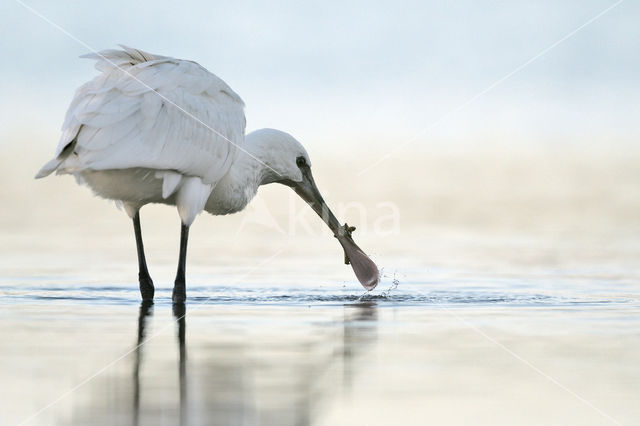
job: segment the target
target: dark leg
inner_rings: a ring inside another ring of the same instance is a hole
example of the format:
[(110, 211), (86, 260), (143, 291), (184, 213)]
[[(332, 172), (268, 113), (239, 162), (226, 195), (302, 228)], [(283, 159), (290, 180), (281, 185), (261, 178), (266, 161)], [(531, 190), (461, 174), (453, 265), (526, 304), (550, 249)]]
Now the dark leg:
[(172, 300), (173, 298), (173, 303), (184, 303), (186, 299), (186, 284), (185, 277), (186, 265), (187, 246), (189, 230), (189, 226), (182, 224), (181, 229), (180, 250), (178, 267), (174, 286)]
[(154, 286), (147, 268), (141, 231), (139, 212), (139, 210), (133, 218), (139, 266), (139, 285), (140, 291), (143, 301), (152, 301), (154, 296)]

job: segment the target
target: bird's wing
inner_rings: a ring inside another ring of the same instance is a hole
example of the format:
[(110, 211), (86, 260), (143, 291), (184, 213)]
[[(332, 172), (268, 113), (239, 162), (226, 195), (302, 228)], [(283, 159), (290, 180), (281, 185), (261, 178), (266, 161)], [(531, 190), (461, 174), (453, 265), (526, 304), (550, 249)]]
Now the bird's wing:
[(194, 62), (159, 56), (123, 46), (124, 50), (108, 50), (85, 56), (98, 60), (96, 67), (102, 73), (78, 89), (67, 112), (56, 156), (67, 152), (73, 143), (73, 168), (99, 170), (138, 167), (171, 170), (187, 175), (200, 177), (204, 183), (214, 184), (227, 173), (244, 141), (245, 121), (243, 101), (222, 80)]

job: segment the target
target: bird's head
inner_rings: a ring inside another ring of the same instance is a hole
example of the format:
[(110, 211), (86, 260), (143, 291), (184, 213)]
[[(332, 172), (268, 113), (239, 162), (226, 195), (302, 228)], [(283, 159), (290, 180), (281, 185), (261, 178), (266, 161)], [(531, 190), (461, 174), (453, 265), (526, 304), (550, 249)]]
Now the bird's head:
[(292, 136), (287, 133), (278, 130), (270, 129), (261, 129), (250, 133), (246, 137), (246, 142), (250, 149), (255, 155), (255, 159), (261, 161), (263, 168), (262, 184), (278, 182), (285, 180), (293, 182), (299, 182), (303, 180), (302, 172), (300, 165), (304, 164), (311, 165), (309, 157), (304, 147)]
[(324, 200), (316, 185), (311, 170), (311, 163), (305, 148), (293, 136), (281, 131), (270, 129), (262, 129), (248, 134), (246, 138), (249, 146), (259, 146), (259, 160), (263, 162), (265, 175), (261, 183), (280, 183), (291, 188), (315, 211), (331, 230), (342, 246), (345, 253), (345, 263), (351, 264), (356, 275), (361, 284), (368, 290), (372, 290), (378, 284), (379, 276), (378, 269), (375, 264), (354, 242), (351, 235), (355, 228), (347, 225), (341, 225)]

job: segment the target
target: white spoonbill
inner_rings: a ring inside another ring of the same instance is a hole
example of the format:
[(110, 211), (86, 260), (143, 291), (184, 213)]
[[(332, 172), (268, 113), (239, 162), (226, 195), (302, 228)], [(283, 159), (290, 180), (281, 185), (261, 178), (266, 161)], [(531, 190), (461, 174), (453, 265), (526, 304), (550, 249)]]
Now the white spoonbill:
[(180, 254), (173, 292), (173, 303), (184, 303), (186, 296), (185, 274), (186, 252), (189, 228), (197, 215), (204, 210), (216, 216), (241, 211), (255, 195), (260, 184), (279, 183), (291, 187), (327, 224), (345, 251), (345, 262), (350, 263), (360, 283), (369, 291), (376, 286), (379, 278), (378, 268), (353, 241), (351, 233), (355, 228), (341, 225), (327, 206), (316, 186), (310, 169), (311, 163), (304, 147), (288, 133), (271, 129), (257, 130), (245, 136), (244, 102), (225, 82), (195, 62), (157, 55), (122, 46), (123, 50), (109, 50), (83, 56), (97, 60), (96, 68), (102, 73), (78, 88), (67, 112), (55, 157), (41, 168), (35, 178), (42, 178), (55, 171), (59, 174), (73, 174), (79, 183), (89, 186), (96, 195), (119, 202), (133, 221), (138, 255), (140, 290), (143, 300), (153, 300), (154, 286), (147, 268), (142, 240), (139, 209), (147, 203), (161, 203), (176, 206), (181, 220)]

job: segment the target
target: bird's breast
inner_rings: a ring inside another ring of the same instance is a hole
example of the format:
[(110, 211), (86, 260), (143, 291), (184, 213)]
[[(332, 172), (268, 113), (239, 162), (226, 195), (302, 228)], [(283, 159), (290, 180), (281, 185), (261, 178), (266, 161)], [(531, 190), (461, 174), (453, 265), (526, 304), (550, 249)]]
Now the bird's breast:
[(156, 203), (175, 204), (174, 196), (163, 200), (162, 193), (162, 180), (155, 176), (156, 170), (145, 168), (129, 168), (125, 169), (86, 170), (74, 174), (80, 183), (87, 185), (98, 196), (108, 199), (143, 205), (149, 203)]
[[(163, 199), (163, 181), (160, 177), (162, 171), (148, 168), (129, 168), (127, 169), (92, 170), (84, 170), (75, 174), (80, 183), (87, 185), (98, 196), (109, 199), (141, 206), (150, 203), (158, 203), (172, 205), (176, 205), (175, 194)], [(230, 177), (224, 177), (214, 188), (205, 205), (205, 210), (209, 213), (215, 215), (224, 215), (242, 211), (255, 195), (257, 191), (257, 183), (238, 181)]]
[(223, 215), (235, 213), (243, 210), (255, 195), (257, 191), (257, 186), (248, 184), (242, 184), (233, 182), (229, 179), (222, 179), (216, 186), (212, 192), (205, 206), (205, 210), (210, 213), (216, 215)]

